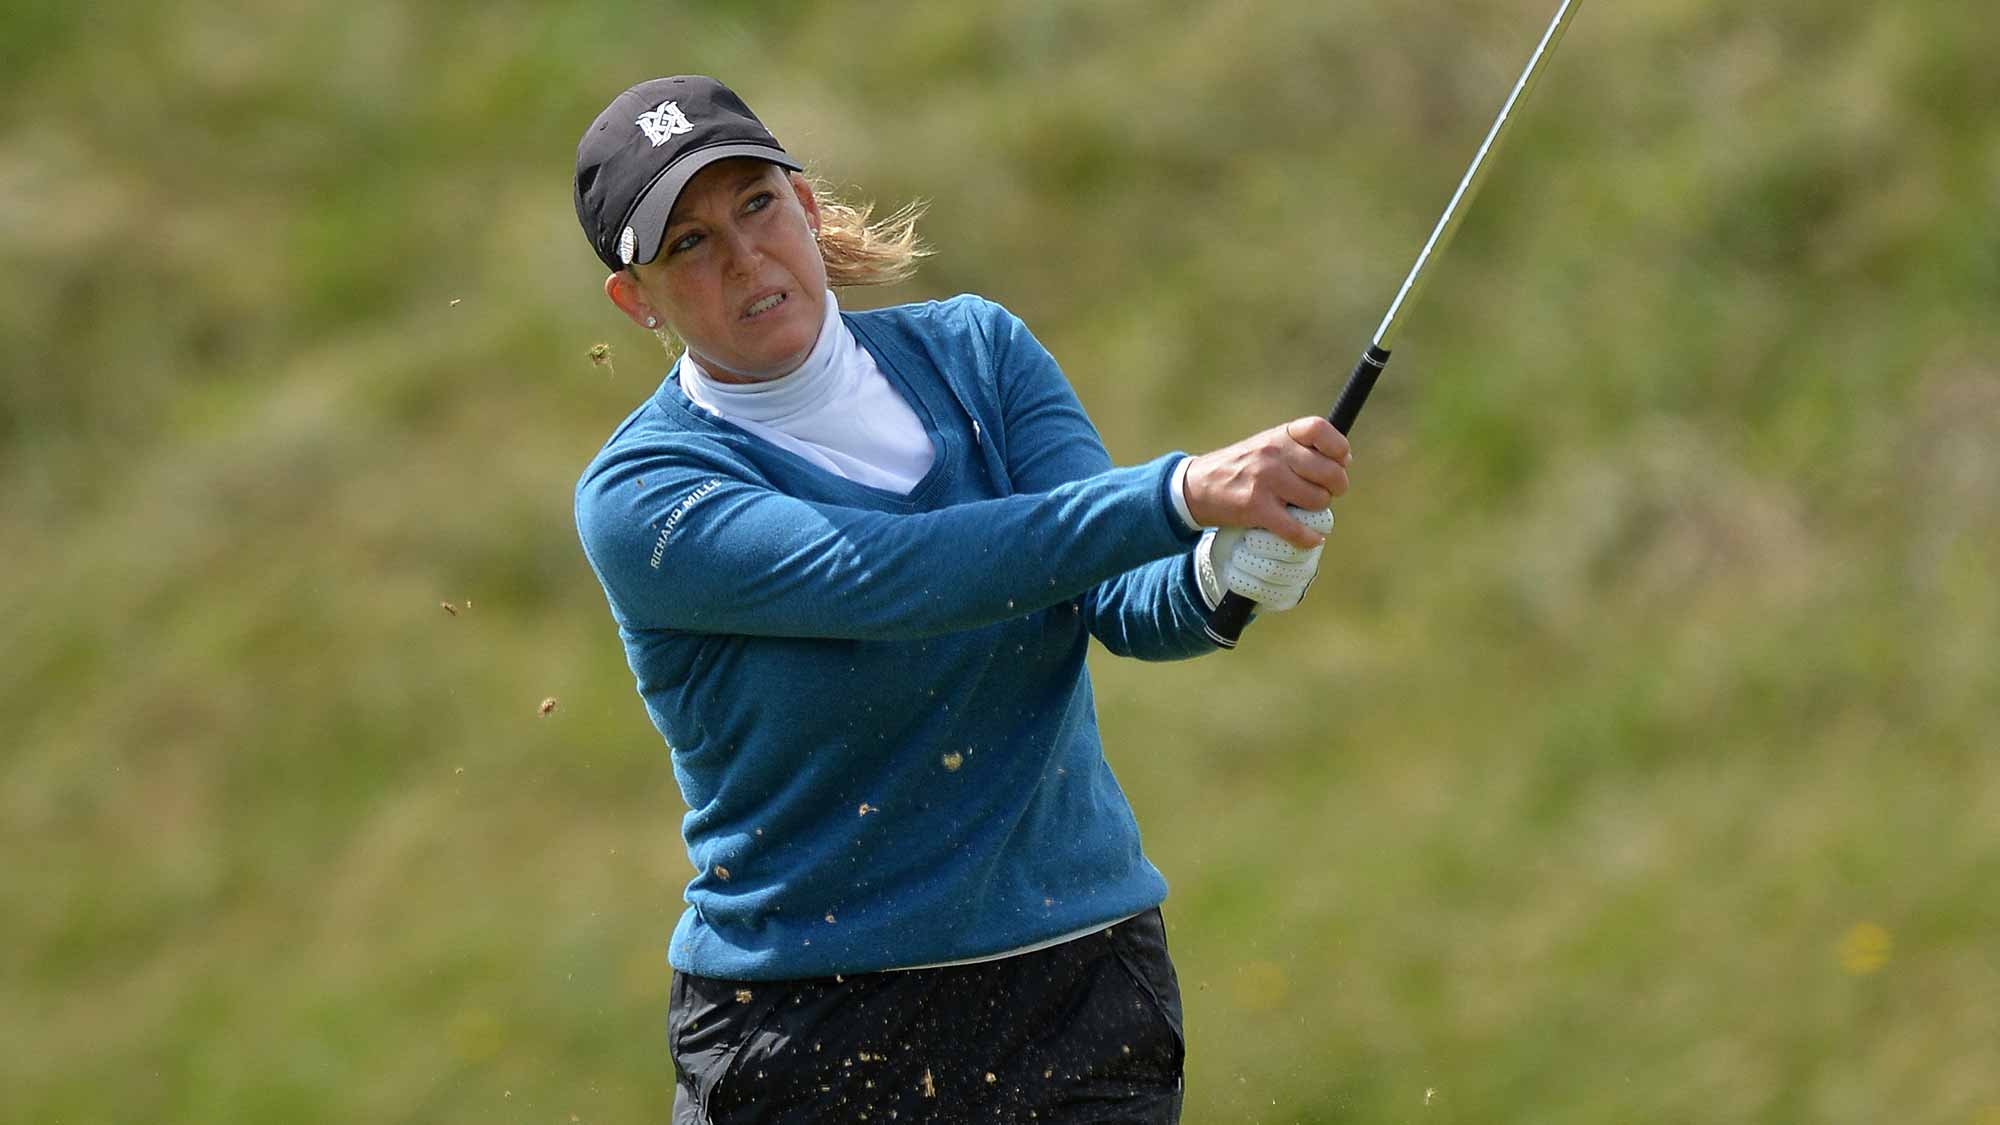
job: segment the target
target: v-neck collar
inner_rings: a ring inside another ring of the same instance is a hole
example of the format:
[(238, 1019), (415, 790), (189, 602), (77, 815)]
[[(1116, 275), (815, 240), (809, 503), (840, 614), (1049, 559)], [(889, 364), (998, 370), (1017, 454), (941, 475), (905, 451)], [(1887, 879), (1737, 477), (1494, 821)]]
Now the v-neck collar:
[(656, 405), (675, 416), (715, 431), (739, 435), (755, 443), (762, 455), (778, 457), (795, 470), (812, 478), (828, 491), (866, 500), (871, 507), (913, 511), (927, 510), (951, 478), (956, 460), (963, 454), (963, 436), (941, 424), (940, 418), (956, 416), (951, 407), (957, 402), (949, 387), (942, 386), (942, 372), (936, 379), (914, 380), (851, 313), (843, 310), (838, 316), (920, 420), (936, 454), (929, 469), (907, 495), (854, 481), (744, 429), (730, 420), (695, 405), (681, 387), (678, 361), (653, 397)]

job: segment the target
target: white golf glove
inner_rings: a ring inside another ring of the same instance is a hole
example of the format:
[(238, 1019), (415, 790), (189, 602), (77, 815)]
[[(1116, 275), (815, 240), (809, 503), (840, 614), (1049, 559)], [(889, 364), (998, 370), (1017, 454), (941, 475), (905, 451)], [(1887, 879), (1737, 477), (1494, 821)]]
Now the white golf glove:
[[(1324, 545), (1301, 549), (1266, 529), (1223, 528), (1207, 531), (1196, 548), (1196, 572), (1204, 600), (1212, 611), (1230, 590), (1257, 602), (1261, 610), (1286, 611), (1298, 605), (1316, 573)], [(1331, 534), (1333, 519), (1330, 509), (1313, 511), (1292, 506), (1287, 509), (1295, 519), (1323, 535)]]

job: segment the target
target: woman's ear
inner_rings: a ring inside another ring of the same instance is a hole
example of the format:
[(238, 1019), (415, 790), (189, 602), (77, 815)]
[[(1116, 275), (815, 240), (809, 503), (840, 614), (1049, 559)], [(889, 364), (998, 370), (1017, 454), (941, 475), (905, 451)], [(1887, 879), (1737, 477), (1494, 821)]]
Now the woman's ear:
[(816, 237), (820, 230), (820, 214), (816, 196), (807, 178), (802, 174), (795, 171), (788, 171), (787, 176), (795, 195), (806, 215), (809, 227)]
[(655, 329), (661, 326), (662, 322), (630, 271), (622, 270), (611, 273), (607, 278), (604, 287), (607, 298), (635, 323), (644, 328)]

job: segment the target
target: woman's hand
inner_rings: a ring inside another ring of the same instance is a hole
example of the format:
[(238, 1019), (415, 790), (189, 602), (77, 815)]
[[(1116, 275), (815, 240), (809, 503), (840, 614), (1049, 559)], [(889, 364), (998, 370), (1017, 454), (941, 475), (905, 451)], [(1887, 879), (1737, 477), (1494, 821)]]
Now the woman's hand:
[(1288, 504), (1309, 510), (1321, 510), (1347, 491), (1351, 450), (1347, 439), (1323, 416), (1307, 416), (1290, 421), (1218, 450), (1191, 458), (1183, 482), (1183, 495), (1192, 516), (1201, 525), (1221, 527), (1263, 527), (1302, 549), (1320, 546), (1325, 536), (1302, 523), (1286, 510)]

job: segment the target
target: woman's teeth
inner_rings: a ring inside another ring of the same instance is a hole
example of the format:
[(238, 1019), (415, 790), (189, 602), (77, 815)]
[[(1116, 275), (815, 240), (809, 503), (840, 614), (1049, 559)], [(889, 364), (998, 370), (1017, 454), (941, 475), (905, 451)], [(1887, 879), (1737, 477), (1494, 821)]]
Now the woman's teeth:
[(786, 295), (781, 292), (759, 300), (749, 307), (745, 314), (747, 316), (755, 316), (775, 307), (786, 299)]

